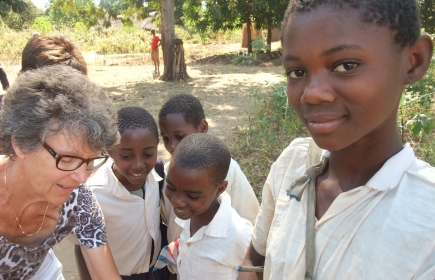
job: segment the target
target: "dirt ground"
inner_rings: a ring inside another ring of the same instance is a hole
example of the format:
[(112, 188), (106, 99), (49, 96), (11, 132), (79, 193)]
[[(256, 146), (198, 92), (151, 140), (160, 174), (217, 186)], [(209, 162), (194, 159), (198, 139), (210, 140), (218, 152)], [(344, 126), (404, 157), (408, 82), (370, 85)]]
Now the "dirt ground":
[[(187, 93), (192, 94), (199, 98), (203, 105), (210, 128), (208, 132), (225, 140), (227, 140), (234, 127), (244, 124), (243, 113), (247, 111), (252, 104), (251, 100), (245, 96), (249, 89), (254, 87), (267, 86), (266, 83), (274, 83), (282, 80), (282, 69), (279, 62), (273, 61), (264, 63), (258, 62), (256, 66), (236, 66), (228, 64), (230, 60), (229, 53), (238, 53), (240, 44), (218, 45), (209, 46), (202, 50), (197, 50), (196, 46), (185, 46), (187, 66), (187, 71), (192, 79), (187, 81), (175, 82), (163, 82), (159, 80), (157, 75), (153, 73), (153, 67), (149, 60), (148, 54), (125, 56), (97, 56), (93, 54), (86, 54), (86, 60), (89, 65), (89, 78), (109, 94), (117, 108), (130, 105), (144, 106), (155, 118), (161, 106), (169, 97), (181, 93)], [(67, 241), (62, 241), (55, 249), (55, 253), (64, 266), (64, 279), (79, 279), (73, 254), (73, 246)], [(15, 73), (19, 71), (19, 65), (5, 67), (11, 84), (15, 79)], [(161, 143), (159, 149), (159, 155), (165, 161), (169, 160), (169, 156)], [(276, 49), (278, 45), (273, 45), (272, 49)]]

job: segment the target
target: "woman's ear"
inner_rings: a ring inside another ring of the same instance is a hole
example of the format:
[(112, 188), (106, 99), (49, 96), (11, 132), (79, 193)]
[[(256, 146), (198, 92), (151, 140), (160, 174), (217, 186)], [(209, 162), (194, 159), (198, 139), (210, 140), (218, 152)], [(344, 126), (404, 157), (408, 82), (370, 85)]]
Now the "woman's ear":
[(13, 137), (11, 135), (11, 141), (12, 147), (14, 151), (14, 153), (18, 158), (23, 159), (25, 157), (25, 153), (21, 150)]
[(226, 190), (228, 183), (228, 181), (224, 180), (226, 181), (224, 181), (219, 185), (217, 191), (218, 189), (216, 197), (218, 197)]
[(408, 48), (407, 53), (408, 61), (408, 65), (407, 72), (405, 78), (405, 84), (410, 84), (415, 82), (419, 80), (424, 76), (428, 69), (432, 58), (433, 48), (433, 41), (428, 35), (424, 34), (419, 36), (417, 40), (410, 46)]
[(198, 127), (199, 128), (199, 132), (203, 133), (207, 133), (208, 129), (208, 124), (206, 120), (205, 119), (201, 120), (201, 121)]

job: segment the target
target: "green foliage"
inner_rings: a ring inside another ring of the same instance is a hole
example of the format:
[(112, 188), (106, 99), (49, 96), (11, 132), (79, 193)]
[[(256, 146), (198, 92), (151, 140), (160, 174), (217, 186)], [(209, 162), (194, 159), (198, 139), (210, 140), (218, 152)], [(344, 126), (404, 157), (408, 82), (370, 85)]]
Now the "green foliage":
[(225, 0), (208, 1), (186, 0), (185, 1), (183, 6), (184, 22), (187, 26), (191, 27), (201, 35), (201, 38), (206, 39), (210, 33), (215, 33), (218, 31), (222, 31), (240, 29), (243, 23), (242, 16), (238, 8), (241, 1)]
[(13, 64), (18, 64), (20, 61), (22, 51), (29, 38), (31, 38), (31, 30), (21, 31), (16, 31), (11, 29), (5, 25), (0, 22), (0, 38), (1, 36), (0, 45), (0, 57), (3, 63), (7, 62)]
[(294, 138), (308, 135), (305, 129), (294, 111), (287, 101), (286, 90), (286, 81), (276, 84), (265, 84), (262, 88), (250, 89), (247, 95), (250, 99), (254, 101), (253, 109), (246, 115), (248, 125), (245, 127), (237, 128), (231, 141), (232, 145), (232, 153), (241, 166), (244, 166), (244, 171), (251, 183), (258, 197), (260, 197), (262, 187), (265, 181), (271, 165), (277, 158), (282, 151)]
[(103, 8), (107, 11), (109, 18), (116, 19), (118, 15), (120, 15), (129, 8), (129, 6), (125, 1), (121, 0), (100, 0), (99, 5), (99, 6)]
[(72, 27), (76, 24), (75, 23), (80, 21), (84, 23), (87, 27), (91, 27), (96, 25), (98, 21), (106, 18), (106, 10), (98, 6), (91, 0), (53, 0), (47, 12), (53, 22), (59, 27), (65, 25)]
[(32, 29), (39, 32), (41, 34), (46, 34), (54, 32), (52, 31), (54, 30), (48, 17), (37, 17), (34, 21), (33, 26), (32, 24)]
[[(29, 0), (24, 0), (25, 5), (26, 3), (25, 9), (19, 12), (15, 12), (11, 9), (7, 12), (0, 12), (0, 16), (5, 24), (10, 28), (18, 31), (23, 30), (30, 27), (37, 16), (41, 13), (33, 3)], [(0, 2), (0, 8), (4, 3)]]
[(435, 115), (434, 111), (435, 99), (435, 55), (432, 59), (430, 68), (424, 77), (417, 82), (406, 87), (405, 91), (400, 104), (399, 124), (402, 134), (402, 138), (405, 139), (408, 133), (415, 137), (419, 136), (421, 138), (423, 133), (427, 134), (431, 134), (435, 127)]
[(253, 51), (254, 52), (250, 53), (247, 52), (236, 55), (231, 59), (231, 64), (235, 65), (237, 64), (241, 64), (251, 66), (254, 61), (256, 61), (259, 53), (262, 52), (270, 50), (270, 46), (260, 37), (256, 37), (258, 38), (252, 42), (252, 47)]
[(421, 24), (424, 29), (428, 32), (433, 34), (434, 32), (435, 34), (435, 0), (419, 0), (420, 5), (421, 17)]
[(0, 1), (0, 15), (1, 17), (5, 17), (11, 12), (18, 14), (21, 14), (26, 12), (29, 8), (29, 2), (24, 0), (4, 0)]
[(258, 0), (253, 2), (252, 10), (253, 16), (255, 20), (256, 27), (260, 28), (266, 28), (280, 27), (281, 23), (284, 18), (284, 11), (286, 10), (289, 0)]

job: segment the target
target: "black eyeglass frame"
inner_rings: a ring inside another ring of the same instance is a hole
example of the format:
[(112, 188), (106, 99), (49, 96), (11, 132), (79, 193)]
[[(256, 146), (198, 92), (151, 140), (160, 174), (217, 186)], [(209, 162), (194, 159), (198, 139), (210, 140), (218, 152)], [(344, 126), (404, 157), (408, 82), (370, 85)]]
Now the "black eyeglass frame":
[[(107, 160), (110, 157), (107, 155), (103, 155), (99, 157), (89, 158), (91, 159), (86, 159), (81, 157), (68, 155), (62, 155), (58, 153), (46, 143), (44, 142), (43, 141), (42, 145), (53, 157), (56, 161), (56, 168), (62, 171), (72, 171), (76, 170), (85, 163), (87, 167), (86, 170), (93, 170), (97, 169), (103, 165)], [(83, 162), (76, 167), (76, 168), (69, 170), (63, 169), (58, 166), (59, 163), (62, 158), (62, 157), (66, 157), (79, 159)], [(88, 164), (92, 161), (98, 159), (104, 159), (103, 162), (96, 166), (90, 169), (88, 168)]]

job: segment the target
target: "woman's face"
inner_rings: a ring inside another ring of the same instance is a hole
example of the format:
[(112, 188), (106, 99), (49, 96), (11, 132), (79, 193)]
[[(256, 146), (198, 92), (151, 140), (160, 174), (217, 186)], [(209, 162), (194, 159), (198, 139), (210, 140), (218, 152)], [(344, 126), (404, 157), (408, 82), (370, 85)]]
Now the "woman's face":
[[(92, 171), (86, 170), (86, 163), (82, 164), (79, 168), (73, 171), (64, 171), (57, 169), (55, 159), (42, 145), (37, 150), (28, 153), (22, 151), (14, 144), (14, 149), (18, 159), (21, 163), (22, 169), (20, 170), (24, 174), (15, 174), (15, 176), (24, 176), (29, 187), (27, 195), (37, 197), (46, 201), (53, 205), (61, 205), (67, 201), (72, 191), (81, 184), (86, 182)], [(87, 145), (84, 136), (79, 137), (70, 134), (65, 131), (61, 131), (47, 138), (45, 142), (49, 146), (57, 153), (61, 155), (68, 155), (81, 157), (86, 159), (100, 156), (102, 151), (93, 151)], [(14, 181), (14, 177), (8, 178), (8, 185), (13, 187)]]

